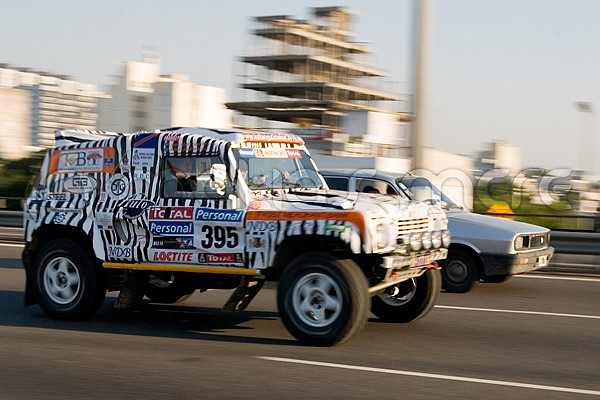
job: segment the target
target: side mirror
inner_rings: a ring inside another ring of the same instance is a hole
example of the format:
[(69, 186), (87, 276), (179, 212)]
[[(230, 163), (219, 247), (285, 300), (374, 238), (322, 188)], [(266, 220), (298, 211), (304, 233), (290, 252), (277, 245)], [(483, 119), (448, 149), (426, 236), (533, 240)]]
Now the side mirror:
[(225, 164), (212, 164), (210, 171), (210, 188), (215, 191), (220, 195), (225, 195), (225, 186), (227, 178), (227, 173)]

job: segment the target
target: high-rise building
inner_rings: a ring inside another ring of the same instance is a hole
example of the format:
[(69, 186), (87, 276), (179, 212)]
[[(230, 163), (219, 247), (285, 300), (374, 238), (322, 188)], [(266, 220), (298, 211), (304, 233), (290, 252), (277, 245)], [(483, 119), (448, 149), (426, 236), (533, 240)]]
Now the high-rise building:
[(143, 61), (129, 61), (121, 65), (119, 75), (113, 77), (108, 89), (110, 96), (99, 101), (99, 115), (98, 128), (102, 130), (125, 132), (160, 129), (177, 126), (197, 126), (216, 129), (226, 129), (231, 127), (232, 111), (225, 107), (226, 89), (191, 83), (186, 75), (178, 74), (160, 75), (160, 61), (155, 57), (146, 56)]
[[(58, 75), (22, 68), (13, 67), (6, 64), (0, 64), (0, 88), (22, 90), (30, 93), (30, 117), (28, 122), (29, 136), (27, 144), (31, 146), (50, 147), (54, 145), (54, 131), (60, 129), (96, 129), (97, 115), (97, 99), (103, 96), (94, 85), (77, 82), (64, 75)], [(0, 132), (0, 137), (4, 138), (11, 133), (5, 132)]]
[(341, 7), (318, 7), (312, 9), (313, 19), (309, 21), (294, 19), (286, 15), (256, 17), (253, 21), (257, 25), (250, 31), (256, 43), (250, 51), (256, 54), (240, 57), (244, 70), (241, 75), (246, 79), (240, 86), (243, 90), (244, 98), (239, 101), (229, 102), (228, 106), (244, 115), (275, 121), (295, 123), (301, 126), (316, 126), (334, 128), (341, 128), (348, 111), (357, 110), (391, 113), (398, 123), (409, 118), (408, 114), (400, 112), (403, 106), (403, 97), (388, 91), (389, 82), (383, 82), (384, 73), (369, 62), (371, 48), (363, 43), (352, 40), (351, 22), (354, 14), (351, 10)]

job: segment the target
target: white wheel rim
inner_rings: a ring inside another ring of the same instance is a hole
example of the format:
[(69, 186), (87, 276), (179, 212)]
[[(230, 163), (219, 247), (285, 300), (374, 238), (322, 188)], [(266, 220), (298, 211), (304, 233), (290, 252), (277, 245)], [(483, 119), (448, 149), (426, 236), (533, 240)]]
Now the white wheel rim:
[(44, 272), (44, 287), (46, 292), (52, 301), (62, 305), (71, 303), (77, 296), (81, 288), (81, 282), (78, 270), (74, 264), (68, 259), (64, 257), (58, 257), (51, 260), (46, 266)]
[(296, 282), (292, 294), (293, 309), (302, 322), (310, 326), (319, 328), (328, 326), (338, 318), (342, 309), (342, 293), (338, 284), (330, 277), (321, 273), (312, 273), (304, 276)]
[[(387, 291), (377, 295), (382, 300), (387, 304), (393, 306), (399, 306), (403, 305), (407, 303), (415, 296), (416, 292), (416, 281), (414, 277), (405, 283), (411, 285), (409, 289), (403, 293), (400, 293), (396, 295)], [(395, 284), (392, 289), (398, 287)]]

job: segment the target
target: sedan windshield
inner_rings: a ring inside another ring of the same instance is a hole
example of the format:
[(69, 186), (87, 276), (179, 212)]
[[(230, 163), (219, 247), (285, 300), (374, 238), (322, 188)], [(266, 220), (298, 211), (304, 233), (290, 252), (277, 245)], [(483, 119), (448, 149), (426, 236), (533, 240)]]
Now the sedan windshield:
[(290, 189), (323, 188), (321, 177), (314, 167), (308, 154), (304, 150), (280, 148), (242, 148), (234, 150), (234, 154), (239, 166), (240, 172), (251, 190)]
[(443, 201), (449, 209), (456, 208), (462, 208), (456, 204), (437, 187), (431, 183), (428, 179), (421, 177), (407, 176), (397, 180), (397, 184), (404, 194), (413, 200), (424, 201), (428, 200)]

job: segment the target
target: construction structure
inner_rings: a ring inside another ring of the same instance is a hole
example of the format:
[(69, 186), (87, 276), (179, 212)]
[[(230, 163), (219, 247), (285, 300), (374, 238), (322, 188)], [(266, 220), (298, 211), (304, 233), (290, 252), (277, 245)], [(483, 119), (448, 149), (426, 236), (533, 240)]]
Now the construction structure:
[[(385, 73), (368, 62), (373, 50), (366, 44), (352, 40), (351, 24), (354, 14), (351, 10), (341, 7), (312, 7), (312, 21), (294, 19), (286, 15), (254, 17), (253, 22), (257, 25), (251, 29), (252, 38), (257, 40), (250, 52), (254, 54), (240, 57), (244, 70), (241, 74), (244, 80), (239, 87), (243, 90), (243, 100), (226, 103), (228, 107), (246, 116), (257, 117), (266, 121), (277, 121), (281, 123), (291, 123), (303, 128), (305, 132), (321, 132), (323, 136), (336, 142), (335, 134), (342, 128), (349, 113), (364, 113), (364, 120), (371, 119), (369, 113), (386, 113), (386, 120), (398, 126), (409, 119), (409, 114), (401, 111), (408, 106), (402, 96), (388, 92), (389, 82), (384, 82)], [(339, 142), (361, 141), (343, 133)], [(266, 122), (261, 128), (270, 128)], [(372, 137), (378, 135), (364, 131)], [(246, 125), (260, 125), (255, 122)], [(397, 147), (399, 143), (390, 143)]]

